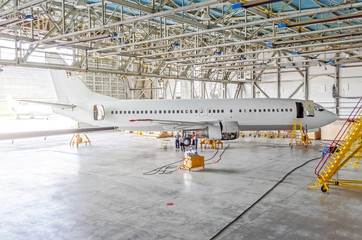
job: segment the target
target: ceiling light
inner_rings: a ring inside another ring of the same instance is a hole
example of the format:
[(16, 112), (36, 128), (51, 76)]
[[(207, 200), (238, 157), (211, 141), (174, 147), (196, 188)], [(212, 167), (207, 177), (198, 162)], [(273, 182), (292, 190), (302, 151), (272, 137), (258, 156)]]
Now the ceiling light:
[(24, 19), (26, 21), (33, 21), (34, 20), (34, 16), (32, 15), (26, 15)]
[(85, 0), (77, 0), (77, 4), (76, 2), (75, 8), (80, 9), (87, 9), (87, 4)]

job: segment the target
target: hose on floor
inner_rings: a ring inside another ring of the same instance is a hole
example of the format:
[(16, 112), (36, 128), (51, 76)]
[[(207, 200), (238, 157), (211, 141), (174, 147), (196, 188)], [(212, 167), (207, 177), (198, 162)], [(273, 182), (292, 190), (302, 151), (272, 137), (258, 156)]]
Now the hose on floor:
[[(143, 173), (143, 175), (154, 175), (158, 173), (159, 174), (170, 174), (178, 170), (179, 166), (174, 164), (183, 162), (183, 160), (179, 160), (162, 166), (154, 169), (150, 171)], [(206, 162), (210, 161), (216, 157), (219, 151), (219, 149), (217, 149), (217, 150), (213, 156), (208, 159), (205, 160), (205, 163)], [(222, 156), (226, 150), (229, 146), (229, 144), (223, 151), (220, 155), (217, 161), (216, 161), (213, 163), (218, 162), (221, 160)]]
[(296, 167), (289, 172), (279, 181), (271, 188), (258, 199), (251, 205), (234, 219), (234, 220), (229, 223), (224, 227), (210, 239), (216, 239), (216, 237), (217, 237), (229, 227), (238, 220), (245, 214), (250, 210), (258, 203), (270, 193), (281, 183), (291, 174), (298, 169), (304, 166), (313, 161), (321, 159), (319, 158), (321, 157), (317, 157), (312, 159), (311, 159)]

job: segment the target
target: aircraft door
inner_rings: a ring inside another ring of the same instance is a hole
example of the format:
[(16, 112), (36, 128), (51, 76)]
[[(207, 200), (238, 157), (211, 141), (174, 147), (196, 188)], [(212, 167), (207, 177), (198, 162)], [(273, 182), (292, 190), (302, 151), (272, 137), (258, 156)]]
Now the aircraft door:
[(314, 117), (314, 105), (313, 101), (307, 100), (305, 102), (305, 108), (307, 117)]
[(103, 105), (94, 105), (93, 110), (93, 116), (94, 120), (98, 121), (100, 120), (104, 120), (105, 116), (105, 111)]
[(301, 102), (296, 102), (296, 118), (304, 118), (304, 110), (303, 103)]

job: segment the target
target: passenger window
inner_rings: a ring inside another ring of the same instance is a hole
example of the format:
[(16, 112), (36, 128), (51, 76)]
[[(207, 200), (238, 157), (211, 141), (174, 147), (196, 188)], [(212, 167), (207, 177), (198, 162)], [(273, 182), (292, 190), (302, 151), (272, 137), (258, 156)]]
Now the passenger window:
[(291, 111), (289, 112), (292, 112), (292, 108), (288, 109)]
[(195, 110), (195, 113), (198, 113), (198, 110)]
[(222, 108), (221, 113), (224, 113), (224, 110)]
[(185, 113), (188, 113), (188, 110), (185, 110)]
[(128, 114), (132, 113), (130, 112), (132, 111), (128, 111)]
[(139, 112), (142, 114), (143, 114), (143, 111)]
[(111, 111), (111, 114), (114, 114), (114, 111)]
[(214, 108), (213, 113), (216, 113), (216, 110)]
[(263, 109), (263, 112), (266, 112), (266, 109)]
[(135, 114), (135, 111), (132, 111), (132, 114)]
[(210, 113), (211, 113), (211, 110), (207, 111)]
[(247, 109), (244, 109), (245, 114), (247, 111)]
[(163, 113), (162, 112), (162, 110), (159, 110), (159, 114)]
[(285, 109), (286, 112), (288, 112), (288, 109)]
[(138, 114), (139, 114), (139, 111), (135, 112)]
[(261, 112), (261, 109), (259, 109), (259, 112)]
[(255, 112), (258, 110), (254, 109), (254, 113)]
[(192, 111), (194, 110), (190, 110), (190, 113), (194, 112)]
[(179, 110), (177, 110), (177, 113), (179, 113)]
[(118, 111), (115, 111), (115, 114), (118, 114)]
[(284, 112), (283, 108), (282, 110), (281, 108), (281, 112)]
[(241, 111), (243, 110), (239, 109), (239, 113), (243, 112)]
[(157, 110), (154, 110), (154, 114), (157, 114)]
[(168, 111), (164, 110), (164, 114), (168, 113), (166, 112)]
[(203, 109), (200, 109), (200, 113), (203, 113)]
[(169, 115), (171, 112), (171, 110), (168, 110)]
[(181, 110), (181, 113), (183, 113), (183, 110)]
[(233, 112), (231, 108), (230, 111), (231, 114)]
[(268, 112), (270, 112), (270, 109), (268, 109)]
[(172, 110), (173, 115), (175, 112), (175, 110)]
[(220, 113), (220, 111), (221, 110), (217, 109), (217, 113)]
[(249, 109), (249, 112), (252, 112), (252, 109)]
[(272, 109), (272, 112), (275, 112), (275, 109)]
[(277, 112), (279, 112), (279, 109), (276, 109)]
[(145, 114), (149, 113), (147, 112), (149, 111), (145, 110)]

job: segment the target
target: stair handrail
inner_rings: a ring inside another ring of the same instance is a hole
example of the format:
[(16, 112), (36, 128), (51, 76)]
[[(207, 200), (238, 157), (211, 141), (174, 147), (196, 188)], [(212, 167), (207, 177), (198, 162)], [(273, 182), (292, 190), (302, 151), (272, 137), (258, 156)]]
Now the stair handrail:
[(321, 159), (315, 169), (315, 173), (318, 177), (320, 173), (320, 172), (325, 165), (327, 161), (334, 153), (343, 136), (344, 136), (346, 131), (348, 130), (350, 125), (360, 113), (362, 106), (362, 97), (361, 97), (345, 122), (338, 133), (335, 138), (330, 145), (328, 149), (329, 151), (322, 156)]

